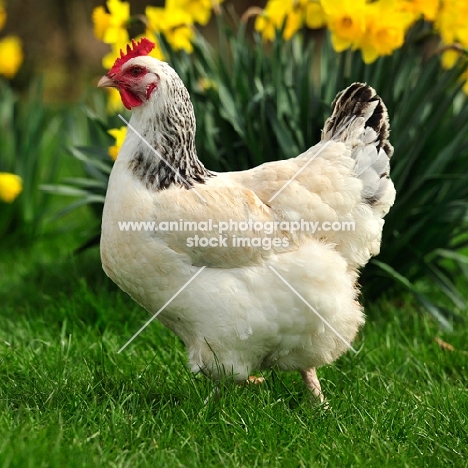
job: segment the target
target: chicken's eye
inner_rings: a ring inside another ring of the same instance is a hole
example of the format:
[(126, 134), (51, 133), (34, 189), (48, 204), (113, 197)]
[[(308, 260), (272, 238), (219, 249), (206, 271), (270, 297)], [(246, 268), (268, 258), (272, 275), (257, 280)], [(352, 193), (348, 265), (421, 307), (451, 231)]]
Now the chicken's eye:
[(137, 77), (142, 74), (143, 69), (139, 67), (132, 67), (129, 72), (133, 77)]

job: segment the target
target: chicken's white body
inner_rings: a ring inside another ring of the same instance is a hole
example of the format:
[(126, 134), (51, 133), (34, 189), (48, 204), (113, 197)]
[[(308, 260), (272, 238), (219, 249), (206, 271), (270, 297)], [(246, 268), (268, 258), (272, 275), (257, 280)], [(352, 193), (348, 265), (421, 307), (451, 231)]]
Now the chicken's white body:
[[(388, 178), (384, 184), (381, 174), (388, 170), (388, 157), (376, 142), (376, 132), (365, 126), (377, 103), (350, 122), (337, 139), (331, 121), (325, 129), (323, 141), (295, 159), (268, 163), (248, 171), (208, 175), (202, 182), (191, 183), (194, 189), (188, 189), (179, 182), (155, 190), (152, 184), (162, 173), (153, 164), (163, 164), (140, 137), (144, 137), (150, 145), (163, 151), (164, 130), (156, 117), (172, 104), (164, 92), (179, 83), (170, 71), (168, 78), (159, 71), (160, 83), (153, 99), (134, 109), (130, 124), (139, 135), (130, 130), (110, 176), (102, 224), (101, 253), (104, 271), (152, 315), (176, 295), (157, 318), (180, 337), (187, 346), (191, 368), (218, 378), (226, 374), (243, 381), (255, 370), (267, 368), (305, 371), (334, 361), (349, 347), (365, 317), (356, 298), (357, 269), (379, 250), (384, 215), (393, 203), (395, 189)], [(261, 222), (312, 221), (317, 223), (354, 222), (354, 230), (340, 231), (295, 232), (229, 231), (224, 233), (225, 247), (194, 247), (187, 239), (196, 236), (219, 239), (217, 227), (210, 232), (120, 230), (119, 222), (212, 222), (216, 227), (221, 222), (240, 222), (250, 220)], [(252, 244), (241, 247), (234, 242), (237, 237), (260, 238), (282, 238), (283, 244), (266, 249)], [(186, 111), (185, 104), (176, 106), (176, 114)], [(187, 285), (203, 266), (203, 271)], [(149, 170), (155, 177), (146, 178)], [(137, 58), (142, 64), (148, 58)]]

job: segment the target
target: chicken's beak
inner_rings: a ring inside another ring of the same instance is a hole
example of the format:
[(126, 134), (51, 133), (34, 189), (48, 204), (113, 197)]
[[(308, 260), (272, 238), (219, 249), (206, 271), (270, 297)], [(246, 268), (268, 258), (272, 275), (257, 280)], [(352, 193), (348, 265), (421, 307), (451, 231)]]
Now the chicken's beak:
[(97, 87), (115, 87), (116, 85), (116, 83), (110, 78), (106, 75), (99, 80)]

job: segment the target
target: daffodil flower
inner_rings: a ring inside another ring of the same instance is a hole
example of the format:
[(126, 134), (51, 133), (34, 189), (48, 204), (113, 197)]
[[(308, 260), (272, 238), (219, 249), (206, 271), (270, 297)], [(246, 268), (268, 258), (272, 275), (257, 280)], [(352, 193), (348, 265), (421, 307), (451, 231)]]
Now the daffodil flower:
[(305, 10), (306, 12), (305, 19), (307, 27), (311, 29), (318, 29), (324, 27), (326, 23), (326, 21), (323, 9), (319, 1), (307, 1), (305, 5)]
[(116, 160), (121, 147), (123, 144), (127, 131), (127, 126), (122, 127), (108, 130), (108, 132), (115, 140), (115, 144), (109, 147), (108, 152), (110, 156), (114, 161)]
[(108, 94), (107, 106), (107, 110), (108, 114), (115, 114), (118, 112), (122, 111), (124, 107), (121, 99), (119, 91), (115, 88), (109, 87), (110, 88), (106, 88), (106, 90)]
[(106, 4), (110, 13), (106, 12), (103, 6), (99, 6), (94, 9), (92, 15), (94, 26), (94, 33), (97, 38), (108, 44), (127, 43), (129, 39), (127, 28), (130, 18), (130, 6), (129, 2), (125, 2), (118, 0), (108, 0)]
[(271, 41), (274, 39), (276, 32), (284, 26), (283, 34), (284, 40), (290, 40), (298, 30), (302, 28), (305, 23), (312, 28), (322, 27), (324, 23), (323, 11), (319, 3), (308, 0), (290, 0), (286, 1), (280, 0), (269, 0), (262, 14), (257, 17), (255, 23), (255, 29), (262, 34), (264, 40)]
[(445, 69), (449, 69), (453, 68), (460, 58), (460, 52), (457, 51), (452, 49), (451, 49), (444, 51), (441, 58), (441, 63), (443, 68)]
[(368, 4), (365, 13), (365, 20), (366, 28), (365, 33), (360, 41), (355, 45), (361, 49), (364, 62), (368, 64), (376, 60), (379, 56), (390, 55), (397, 49), (403, 45), (406, 31), (414, 22), (415, 18), (414, 14), (396, 9), (395, 0), (380, 0), (380, 1)]
[(468, 8), (468, 2), (460, 0), (447, 0), (441, 3), (441, 7), (436, 19), (436, 26), (439, 31), (443, 41), (446, 44), (450, 44), (458, 42), (464, 46), (465, 48), (468, 47), (468, 28), (467, 24)]
[(192, 42), (194, 37), (194, 32), (192, 28), (193, 20), (189, 13), (178, 8), (170, 9), (166, 6), (165, 8), (147, 6), (145, 11), (148, 22), (148, 28), (151, 32), (163, 34), (168, 42), (174, 50), (184, 50), (190, 54), (193, 50)]
[[(207, 24), (210, 19), (213, 7), (213, 0), (167, 0), (166, 5), (167, 10), (170, 11), (180, 10), (188, 13), (194, 22), (198, 23), (203, 26)], [(220, 4), (225, 0), (221, 0), (216, 3)]]
[(422, 15), (426, 21), (434, 21), (436, 18), (439, 10), (440, 4), (440, 0), (400, 0), (396, 7), (398, 9), (415, 15), (415, 20), (417, 17)]
[(0, 200), (1, 200), (7, 203), (12, 203), (21, 192), (22, 190), (22, 179), (17, 175), (9, 173), (0, 172)]
[(23, 53), (20, 39), (16, 36), (11, 35), (0, 39), (0, 74), (5, 76), (10, 79), (15, 76), (23, 61)]
[(350, 47), (355, 46), (361, 41), (364, 36), (366, 29), (365, 15), (367, 6), (365, 0), (322, 0), (321, 3), (325, 14), (327, 25), (331, 32), (331, 39), (333, 47), (337, 52), (341, 52)]
[[(454, 48), (445, 50), (442, 54), (441, 61), (442, 67), (445, 69), (450, 69), (454, 67), (459, 61), (462, 57), (461, 51)], [(463, 93), (468, 94), (468, 69), (460, 76), (460, 81), (464, 82), (463, 89)]]

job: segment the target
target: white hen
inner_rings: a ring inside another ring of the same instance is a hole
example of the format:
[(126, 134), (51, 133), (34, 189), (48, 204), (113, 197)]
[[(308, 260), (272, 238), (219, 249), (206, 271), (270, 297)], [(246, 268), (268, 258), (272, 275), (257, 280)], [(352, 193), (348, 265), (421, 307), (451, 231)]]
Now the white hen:
[[(364, 319), (362, 308), (357, 302), (357, 270), (379, 251), (384, 216), (393, 204), (395, 191), (389, 176), (389, 159), (393, 150), (388, 141), (387, 109), (371, 87), (355, 83), (339, 95), (333, 105), (333, 114), (325, 124), (321, 142), (294, 159), (267, 163), (248, 171), (224, 173), (209, 172), (198, 159), (195, 146), (195, 118), (188, 91), (175, 71), (168, 64), (147, 56), (153, 44), (145, 39), (127, 50), (97, 86), (116, 86), (126, 107), (132, 110), (131, 126), (110, 176), (102, 222), (101, 255), (104, 270), (114, 282), (153, 315), (183, 288), (157, 318), (180, 337), (187, 346), (192, 371), (201, 371), (217, 379), (227, 374), (243, 382), (255, 370), (271, 368), (300, 371), (307, 385), (318, 397), (323, 398), (314, 368), (333, 362), (349, 347)], [(179, 230), (121, 230), (118, 222), (175, 222), (206, 222), (212, 219), (212, 229), (187, 232)], [(325, 228), (314, 233), (305, 229), (292, 232), (283, 226), (300, 220), (317, 222)], [(218, 246), (196, 246), (193, 238), (197, 235), (217, 240)], [(353, 222), (355, 230), (324, 230), (333, 223)], [(219, 223), (231, 222), (230, 228), (219, 238)], [(250, 221), (256, 229), (246, 231), (235, 223)], [(276, 222), (276, 232), (260, 228)], [(195, 280), (186, 285), (202, 267), (206, 267)], [(248, 239), (239, 244), (238, 237)]]

